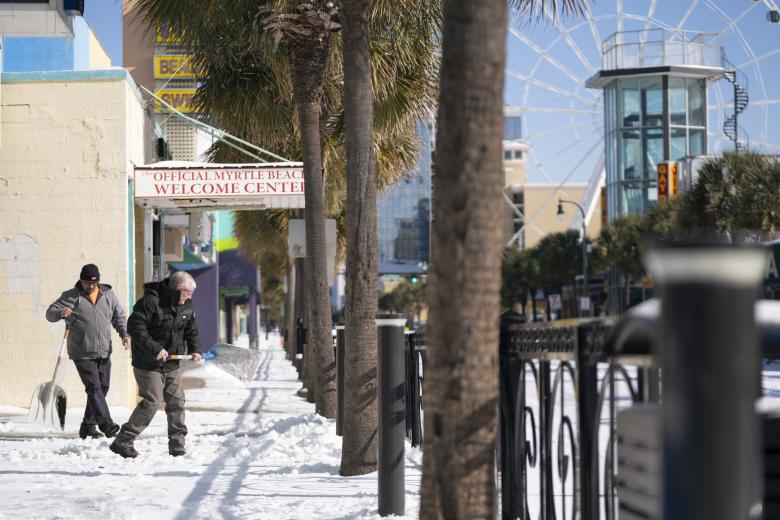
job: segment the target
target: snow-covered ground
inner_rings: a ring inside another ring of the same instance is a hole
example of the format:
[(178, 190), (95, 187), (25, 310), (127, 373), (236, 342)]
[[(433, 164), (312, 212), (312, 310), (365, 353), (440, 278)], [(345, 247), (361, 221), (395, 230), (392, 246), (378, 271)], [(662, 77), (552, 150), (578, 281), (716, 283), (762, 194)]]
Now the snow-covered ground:
[[(161, 519), (352, 519), (377, 518), (377, 474), (345, 478), (338, 475), (342, 439), (335, 434), (335, 421), (316, 416), (313, 405), (295, 395), (301, 385), (279, 344), (279, 336), (272, 336), (261, 347), (262, 359), (254, 380), (247, 385), (207, 363), (186, 372), (187, 386), (187, 455), (176, 459), (167, 454), (166, 418), (160, 410), (151, 425), (136, 441), (139, 458), (126, 460), (108, 451), (109, 439), (81, 440), (76, 436), (83, 409), (68, 408), (65, 432), (42, 432), (40, 427), (24, 423), (26, 410), (0, 408), (0, 478), (0, 519), (66, 519), (99, 518), (156, 520)], [(422, 452), (406, 447), (406, 511), (409, 519), (418, 515)], [(131, 410), (112, 407), (113, 420), (123, 423)]]

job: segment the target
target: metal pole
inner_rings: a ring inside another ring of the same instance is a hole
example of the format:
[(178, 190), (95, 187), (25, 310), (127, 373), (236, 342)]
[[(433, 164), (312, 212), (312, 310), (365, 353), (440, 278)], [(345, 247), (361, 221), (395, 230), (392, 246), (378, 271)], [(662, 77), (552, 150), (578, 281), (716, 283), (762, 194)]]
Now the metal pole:
[[(589, 296), (588, 283), (588, 267), (587, 240), (586, 236), (587, 230), (587, 225), (585, 212), (581, 205), (577, 202), (563, 199), (559, 199), (559, 215), (563, 218), (563, 212), (560, 205), (564, 203), (572, 204), (576, 206), (581, 214), (582, 218), (582, 246), (583, 278), (583, 296)], [(585, 315), (581, 303), (578, 302), (578, 313), (581, 318)], [(576, 294), (576, 285), (575, 287), (575, 296)]]
[(586, 338), (588, 330), (582, 325), (578, 328), (577, 359), (577, 388), (579, 435), (579, 456), (575, 463), (579, 463), (578, 481), (581, 519), (598, 520), (600, 515), (599, 504), (599, 471), (598, 434), (600, 426), (600, 417), (597, 417), (598, 399), (598, 382), (597, 361), (593, 359), (592, 352), (586, 348)]
[(343, 435), (344, 396), (344, 374), (345, 352), (345, 329), (344, 325), (336, 325), (337, 337), (336, 345), (337, 381), (337, 402), (336, 431), (337, 435)]
[(765, 252), (758, 248), (698, 247), (679, 247), (652, 251), (647, 258), (648, 268), (660, 286), (662, 298), (661, 325), (661, 353), (663, 378), (662, 421), (663, 518), (667, 520), (727, 520), (760, 518), (762, 462), (759, 420), (754, 407), (756, 398), (755, 381), (760, 378), (758, 337), (754, 317), (754, 306), (765, 267)]
[(380, 516), (396, 515), (405, 516), (405, 477), (404, 473), (405, 433), (405, 393), (406, 371), (404, 340), (404, 326), (407, 319), (394, 315), (390, 317), (377, 318), (378, 332), (378, 457), (378, 511)]

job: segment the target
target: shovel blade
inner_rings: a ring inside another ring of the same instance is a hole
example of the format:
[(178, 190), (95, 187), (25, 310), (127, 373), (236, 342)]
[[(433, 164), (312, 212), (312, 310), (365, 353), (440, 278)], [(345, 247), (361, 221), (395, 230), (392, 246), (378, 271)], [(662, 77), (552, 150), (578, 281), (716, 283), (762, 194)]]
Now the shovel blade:
[(65, 418), (67, 406), (67, 397), (65, 391), (58, 385), (49, 382), (38, 385), (33, 394), (28, 415), (28, 420), (32, 423), (48, 425), (59, 428), (64, 430)]

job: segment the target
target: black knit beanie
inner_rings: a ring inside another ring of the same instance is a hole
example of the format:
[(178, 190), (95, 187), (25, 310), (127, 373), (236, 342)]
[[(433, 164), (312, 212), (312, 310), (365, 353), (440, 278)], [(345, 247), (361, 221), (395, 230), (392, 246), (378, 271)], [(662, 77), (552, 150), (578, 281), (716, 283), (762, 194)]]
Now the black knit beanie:
[(88, 281), (92, 281), (96, 282), (100, 280), (100, 275), (98, 267), (94, 264), (87, 264), (82, 267), (80, 275), (80, 280)]

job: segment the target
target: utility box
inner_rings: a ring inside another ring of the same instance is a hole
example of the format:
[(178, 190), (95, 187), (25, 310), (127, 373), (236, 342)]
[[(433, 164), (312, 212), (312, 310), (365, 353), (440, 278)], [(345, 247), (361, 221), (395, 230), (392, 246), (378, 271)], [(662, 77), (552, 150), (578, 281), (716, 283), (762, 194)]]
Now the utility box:
[(619, 503), (619, 520), (661, 520), (661, 466), (660, 445), (661, 441), (660, 422), (660, 407), (656, 404), (640, 404), (620, 411), (617, 416), (617, 457), (618, 461), (617, 480), (617, 492)]

